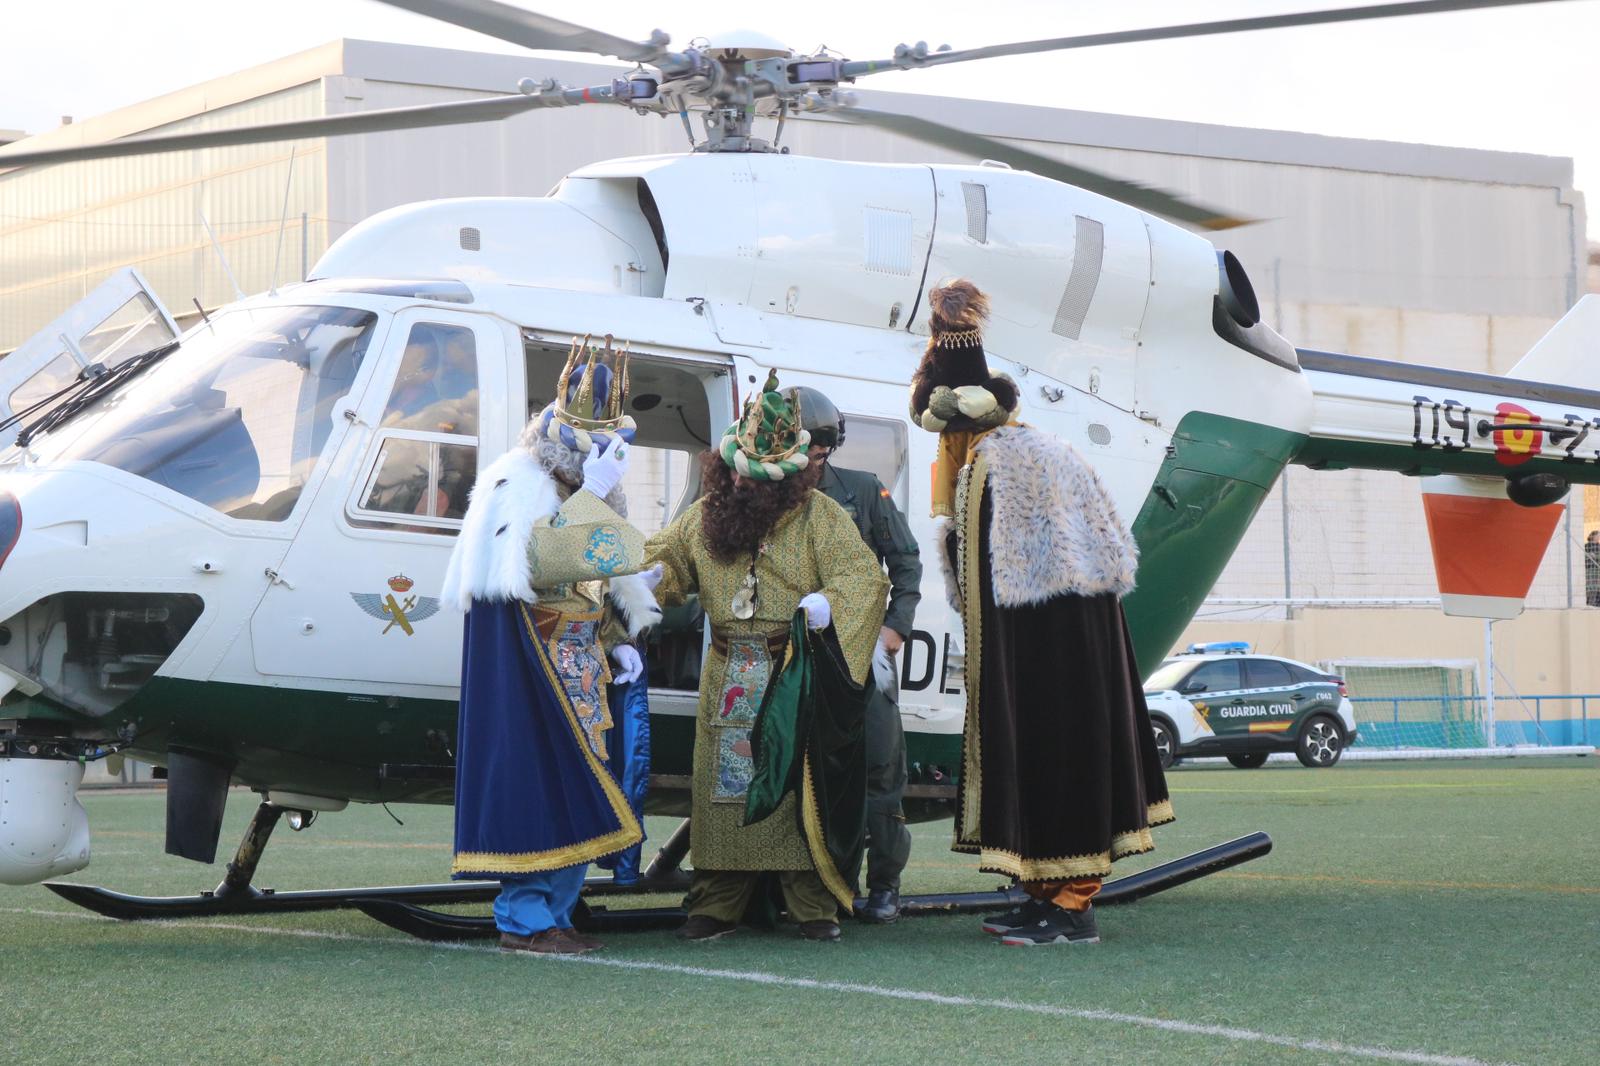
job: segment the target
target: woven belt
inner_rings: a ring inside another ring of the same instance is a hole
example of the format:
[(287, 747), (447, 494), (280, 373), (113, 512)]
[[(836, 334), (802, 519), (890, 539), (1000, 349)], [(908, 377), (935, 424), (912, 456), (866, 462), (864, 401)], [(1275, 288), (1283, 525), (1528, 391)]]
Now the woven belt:
[(790, 636), (787, 629), (766, 634), (758, 633), (742, 633), (732, 632), (725, 628), (713, 625), (711, 641), (713, 650), (722, 655), (727, 656), (731, 641), (765, 641), (769, 656), (776, 657), (785, 647)]
[(597, 620), (601, 615), (597, 612), (568, 613), (535, 604), (536, 605), (525, 605), (525, 609), (540, 639), (547, 643), (552, 639), (560, 623), (566, 618), (578, 620)]

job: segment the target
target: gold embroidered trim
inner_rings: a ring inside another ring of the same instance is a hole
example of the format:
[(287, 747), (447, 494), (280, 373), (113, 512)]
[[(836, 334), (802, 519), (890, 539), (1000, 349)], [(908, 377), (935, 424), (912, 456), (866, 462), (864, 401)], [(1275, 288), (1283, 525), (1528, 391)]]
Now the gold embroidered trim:
[(1110, 872), (1114, 861), (1155, 850), (1150, 828), (1176, 820), (1169, 799), (1147, 807), (1148, 826), (1142, 828), (1114, 834), (1110, 850), (1103, 852), (1069, 856), (1031, 859), (1006, 849), (987, 847), (976, 841), (959, 841), (951, 846), (953, 852), (980, 856), (980, 870), (1008, 875), (1024, 881), (1069, 879), (1075, 877), (1102, 875)]
[(964, 330), (943, 332), (938, 335), (934, 342), (937, 347), (949, 348), (970, 347), (981, 347), (982, 339), (982, 334), (979, 329), (973, 328)]
[(824, 885), (841, 907), (848, 909), (854, 906), (854, 894), (834, 864), (826, 848), (818, 804), (813, 783), (811, 764), (808, 752), (803, 759), (802, 798), (801, 808), (804, 831), (803, 835), (815, 869)]
[[(591, 861), (642, 841), (643, 834), (620, 788), (590, 747), (583, 729), (562, 685), (552, 683), (551, 687), (591, 772), (599, 783), (620, 825), (618, 829), (599, 837), (540, 852), (510, 853), (482, 852), (456, 852), (451, 873), (528, 873), (559, 869)], [(531, 643), (536, 650), (540, 669), (552, 680), (556, 677), (554, 665), (526, 607), (522, 605), (521, 612)]]
[(976, 841), (980, 832), (982, 783), (980, 722), (983, 649), (981, 586), (979, 568), (983, 563), (981, 544), (981, 501), (987, 474), (987, 460), (979, 455), (959, 473), (956, 494), (956, 512), (958, 581), (965, 636), (963, 683), (966, 693), (960, 816), (956, 828), (958, 840)]
[[(606, 687), (613, 679), (610, 663), (605, 652), (604, 643), (600, 640), (600, 658), (602, 673), (598, 690), (599, 712), (596, 733), (603, 741), (604, 734), (615, 726), (614, 720), (609, 708), (609, 701)], [(597, 639), (604, 629), (606, 611), (603, 603), (598, 607), (585, 611), (557, 611), (557, 620), (547, 649), (553, 661), (560, 628), (563, 621), (597, 622)], [(538, 631), (525, 605), (522, 610), (535, 642), (539, 642)], [(601, 582), (578, 582), (577, 591), (582, 594), (584, 585), (600, 586)], [(609, 754), (603, 746), (598, 755), (602, 762), (609, 763)]]

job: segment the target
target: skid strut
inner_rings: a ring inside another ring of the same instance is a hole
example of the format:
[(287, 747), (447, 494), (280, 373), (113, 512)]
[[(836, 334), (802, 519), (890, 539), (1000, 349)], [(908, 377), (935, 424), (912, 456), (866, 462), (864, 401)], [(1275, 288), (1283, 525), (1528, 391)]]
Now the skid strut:
[[(264, 802), (257, 809), (221, 882), (215, 889), (195, 895), (158, 897), (128, 895), (97, 886), (48, 881), (45, 886), (67, 901), (118, 920), (148, 920), (253, 913), (280, 913), (351, 908), (371, 900), (402, 901), (409, 904), (432, 905), (491, 902), (500, 891), (499, 881), (462, 881), (432, 884), (289, 891), (255, 887), (252, 882), (266, 844), (286, 810)], [(660, 891), (683, 891), (689, 880), (679, 865), (689, 849), (688, 819), (673, 832), (637, 882), (617, 883), (610, 876), (591, 877), (585, 884), (584, 895), (633, 894)]]
[[(1108, 906), (1133, 902), (1265, 855), (1271, 850), (1271, 840), (1265, 832), (1255, 832), (1106, 883), (1096, 898), (1097, 905)], [(362, 899), (352, 904), (370, 917), (405, 933), (425, 940), (452, 941), (495, 938), (499, 935), (492, 918), (440, 913), (399, 899)], [(1027, 896), (1016, 886), (996, 891), (908, 896), (901, 899), (901, 910), (904, 915), (956, 914), (996, 910), (1020, 903)], [(582, 905), (573, 915), (574, 924), (584, 932), (615, 932), (674, 927), (682, 922), (685, 913), (679, 908), (659, 908), (618, 910)]]

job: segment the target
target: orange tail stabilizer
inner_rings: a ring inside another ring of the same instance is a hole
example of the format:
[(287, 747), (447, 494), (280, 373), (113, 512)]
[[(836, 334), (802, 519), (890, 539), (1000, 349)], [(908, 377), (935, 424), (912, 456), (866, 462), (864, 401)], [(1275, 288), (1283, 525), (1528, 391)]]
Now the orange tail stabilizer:
[(1560, 502), (1537, 507), (1522, 506), (1509, 500), (1504, 480), (1440, 476), (1423, 479), (1423, 501), (1443, 610), (1448, 615), (1505, 619), (1518, 616), (1566, 505)]

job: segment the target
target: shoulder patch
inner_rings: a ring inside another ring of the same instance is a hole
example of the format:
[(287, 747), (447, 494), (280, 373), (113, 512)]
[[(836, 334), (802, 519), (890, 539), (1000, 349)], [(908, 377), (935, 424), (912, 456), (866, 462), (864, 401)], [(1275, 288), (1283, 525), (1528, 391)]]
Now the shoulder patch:
[(891, 495), (890, 491), (884, 487), (880, 487), (879, 494), (881, 498), (888, 499)]

